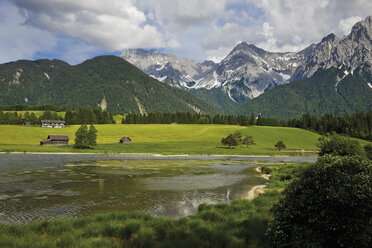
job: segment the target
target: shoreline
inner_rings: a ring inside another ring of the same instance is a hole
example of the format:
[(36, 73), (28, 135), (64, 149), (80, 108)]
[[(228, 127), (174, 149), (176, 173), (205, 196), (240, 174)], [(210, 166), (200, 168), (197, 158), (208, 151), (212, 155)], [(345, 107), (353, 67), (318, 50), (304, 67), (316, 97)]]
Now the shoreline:
[[(251, 200), (252, 200), (260, 195), (260, 194), (265, 193), (265, 188), (267, 184), (260, 184), (255, 186), (249, 191), (244, 199)], [(263, 174), (262, 175), (261, 167), (256, 167), (256, 172), (261, 173), (260, 177), (264, 179), (269, 181), (270, 177), (270, 175), (268, 174)]]
[(316, 154), (312, 155), (303, 156), (299, 155), (233, 155), (225, 154), (227, 155), (221, 154), (170, 154), (148, 153), (126, 153), (104, 152), (89, 152), (85, 153), (81, 152), (26, 152), (16, 152), (18, 151), (12, 152), (8, 152), (0, 151), (0, 154), (30, 154), (51, 155), (105, 155), (142, 155), (146, 156), (163, 157), (180, 157), (201, 156), (206, 156), (227, 157), (240, 157), (244, 158), (245, 157), (249, 158), (260, 157), (264, 158), (277, 157), (281, 157), (285, 158), (290, 157), (304, 157), (317, 156)]

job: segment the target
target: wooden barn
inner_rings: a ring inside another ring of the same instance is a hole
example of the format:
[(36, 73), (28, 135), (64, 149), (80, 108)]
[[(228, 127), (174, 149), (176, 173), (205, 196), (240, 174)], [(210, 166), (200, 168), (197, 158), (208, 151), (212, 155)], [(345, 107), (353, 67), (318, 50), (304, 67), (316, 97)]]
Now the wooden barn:
[(68, 135), (48, 135), (47, 139), (40, 141), (40, 145), (55, 145), (53, 146), (60, 145), (68, 145), (69, 137)]
[(63, 128), (65, 124), (65, 121), (59, 120), (41, 120), (41, 123), (42, 127), (59, 128)]
[(120, 139), (119, 143), (125, 144), (129, 144), (132, 140), (128, 137), (124, 137)]

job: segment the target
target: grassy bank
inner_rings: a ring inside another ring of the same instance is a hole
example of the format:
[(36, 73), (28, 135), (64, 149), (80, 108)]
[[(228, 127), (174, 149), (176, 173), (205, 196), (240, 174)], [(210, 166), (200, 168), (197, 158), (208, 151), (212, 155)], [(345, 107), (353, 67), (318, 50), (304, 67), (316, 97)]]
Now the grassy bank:
[[(111, 124), (113, 125), (95, 125), (98, 131), (97, 147), (91, 150), (79, 150), (71, 148), (74, 141), (74, 135), (79, 126), (75, 125), (60, 129), (6, 125), (0, 125), (0, 150), (4, 152), (10, 151), (27, 152), (98, 152), (102, 153), (106, 152), (175, 154), (215, 154), (238, 155), (287, 155), (302, 150), (313, 151), (316, 147), (316, 142), (319, 135), (310, 131), (294, 128), (253, 126), (245, 127), (226, 125), (186, 125), (182, 124), (168, 125), (155, 124), (119, 125)], [(236, 131), (240, 131), (243, 135), (252, 135), (257, 145), (249, 147), (242, 146), (232, 149), (228, 149), (220, 144), (221, 138)], [(50, 134), (65, 134), (70, 136), (69, 146), (47, 147), (38, 145), (40, 141), (46, 138)], [(287, 150), (278, 152), (274, 146), (278, 140), (283, 140), (287, 146)], [(119, 144), (119, 139), (124, 136), (128, 136), (134, 141), (128, 145)]]
[(261, 171), (272, 173), (265, 193), (251, 201), (243, 200), (235, 201), (231, 204), (208, 205), (204, 204), (200, 205), (197, 213), (192, 216), (176, 220), (167, 218), (153, 217), (145, 213), (133, 212), (116, 212), (74, 219), (58, 219), (33, 223), (25, 225), (0, 225), (0, 247), (113, 247), (248, 247), (268, 247), (267, 239), (264, 235), (268, 224), (272, 217), (269, 210), (273, 204), (279, 200), (281, 192), (296, 175), (300, 168), (306, 165), (292, 164), (278, 164), (263, 167)]

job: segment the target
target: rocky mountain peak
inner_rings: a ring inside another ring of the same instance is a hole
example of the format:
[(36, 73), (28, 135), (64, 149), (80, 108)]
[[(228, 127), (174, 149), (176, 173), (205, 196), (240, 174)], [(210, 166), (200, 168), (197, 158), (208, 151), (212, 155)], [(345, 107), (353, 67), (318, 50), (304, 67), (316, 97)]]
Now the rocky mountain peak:
[(353, 41), (358, 42), (368, 41), (372, 42), (371, 37), (372, 39), (372, 16), (370, 16), (365, 19), (365, 20), (359, 22), (354, 25), (350, 34), (348, 38)]
[(337, 36), (333, 33), (330, 33), (330, 34), (326, 36), (322, 39), (320, 43), (331, 42), (335, 42), (339, 40)]
[(266, 51), (252, 44), (248, 44), (247, 42), (242, 42), (240, 43), (234, 47), (230, 54), (235, 54), (235, 53), (243, 51), (244, 52), (248, 52), (257, 55), (262, 56), (266, 53), (267, 53)]
[(354, 69), (364, 63), (372, 65), (372, 15), (364, 20), (355, 24), (350, 34), (342, 38), (337, 37), (334, 33), (325, 36), (319, 43), (311, 45), (299, 52), (269, 52), (246, 42), (239, 42), (232, 50), (219, 64), (208, 61), (201, 63), (196, 63), (190, 59), (185, 59), (172, 54), (164, 54), (153, 51), (146, 52), (142, 50), (135, 52), (128, 50), (121, 56), (148, 74), (162, 81), (168, 82), (175, 86), (187, 89), (207, 89), (218, 88), (233, 101), (244, 101), (249, 98), (254, 98), (268, 90), (279, 85), (312, 77), (318, 70), (345, 65), (349, 69), (348, 73), (352, 73)]

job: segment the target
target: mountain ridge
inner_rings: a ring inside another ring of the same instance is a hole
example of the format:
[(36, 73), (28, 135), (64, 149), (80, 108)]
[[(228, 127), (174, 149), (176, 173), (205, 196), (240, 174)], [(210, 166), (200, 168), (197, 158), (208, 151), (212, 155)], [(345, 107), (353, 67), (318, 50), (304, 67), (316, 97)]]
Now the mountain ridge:
[[(127, 50), (122, 53), (121, 57), (129, 61), (146, 73), (174, 86), (195, 92), (199, 89), (219, 89), (233, 101), (243, 103), (260, 95), (276, 86), (312, 77), (318, 70), (345, 65), (355, 68), (365, 62), (372, 64), (372, 15), (364, 20), (355, 24), (349, 34), (341, 38), (332, 33), (326, 36), (318, 44), (313, 44), (298, 52), (269, 52), (246, 42), (240, 42), (220, 63), (215, 63), (206, 70), (198, 70), (203, 63), (196, 63), (189, 59), (183, 59), (173, 54), (171, 59), (167, 60), (168, 55), (153, 51), (146, 51), (147, 55), (143, 57), (134, 49)], [(162, 56), (163, 63), (167, 63), (166, 69), (153, 63), (149, 63), (148, 57), (155, 58), (155, 62), (158, 56)], [(157, 71), (153, 70), (154, 65)]]
[(216, 110), (198, 98), (184, 91), (162, 83), (150, 77), (128, 62), (117, 56), (107, 55), (93, 58), (76, 65), (71, 65), (59, 60), (39, 60), (33, 61), (21, 60), (0, 65), (0, 104), (5, 105), (25, 104), (34, 105), (52, 104), (62, 106), (80, 107), (84, 106), (95, 107), (107, 107), (110, 111), (119, 112), (141, 112), (145, 111), (152, 112), (205, 112), (210, 113)]

